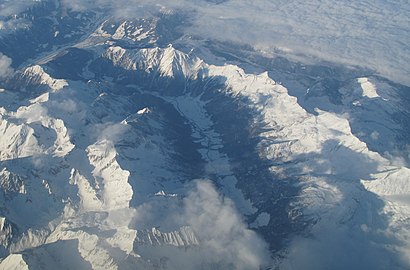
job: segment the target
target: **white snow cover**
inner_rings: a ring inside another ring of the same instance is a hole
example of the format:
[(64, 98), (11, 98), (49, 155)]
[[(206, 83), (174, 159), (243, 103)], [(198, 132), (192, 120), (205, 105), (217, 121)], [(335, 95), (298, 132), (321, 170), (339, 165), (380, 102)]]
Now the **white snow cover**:
[(94, 166), (93, 174), (102, 190), (102, 198), (104, 207), (111, 210), (114, 209), (129, 208), (129, 202), (133, 193), (131, 187), (128, 183), (129, 172), (122, 169), (116, 160), (116, 152), (113, 144), (110, 141), (104, 140), (91, 145), (87, 148), (87, 152), (91, 165)]
[[(340, 238), (353, 243), (362, 239), (361, 233), (370, 233), (384, 237), (396, 231), (401, 231), (396, 235), (398, 243), (404, 244), (394, 247), (401, 255), (400, 268), (408, 263), (409, 245), (405, 239), (410, 235), (407, 226), (402, 226), (407, 222), (410, 209), (408, 206), (409, 186), (406, 180), (410, 177), (408, 168), (394, 166), (391, 161), (368, 149), (366, 144), (353, 135), (350, 127), (348, 115), (331, 113), (316, 109), (317, 116), (308, 113), (297, 103), (297, 99), (289, 95), (286, 88), (277, 84), (265, 73), (258, 75), (247, 74), (241, 69), (234, 65), (218, 66), (209, 66), (202, 63), (200, 69), (210, 76), (222, 76), (228, 78), (227, 85), (234, 94), (248, 96), (256, 108), (263, 111), (265, 122), (270, 124), (273, 130), (264, 134), (267, 139), (273, 138), (277, 143), (272, 144), (265, 150), (269, 158), (275, 161), (289, 162), (290, 171), (298, 172), (297, 176), (304, 180), (302, 184), (301, 205), (305, 205), (304, 211), (307, 215), (321, 213), (321, 219), (313, 230), (318, 241), (305, 239), (297, 240), (292, 244), (289, 259), (283, 263), (284, 269), (294, 269), (303, 266), (308, 269), (333, 267), (332, 261), (321, 261), (323, 250), (327, 251), (329, 256), (339, 253), (334, 242), (322, 239)], [(337, 232), (333, 234), (336, 228), (334, 222), (337, 221), (343, 224), (345, 219), (358, 218), (348, 208), (363, 208), (367, 215), (378, 215), (371, 205), (370, 200), (381, 200), (385, 202), (382, 210), (384, 215), (393, 215), (387, 228), (382, 231), (377, 228), (380, 223), (372, 221), (372, 218), (364, 220), (358, 232), (347, 235), (348, 227), (337, 225)], [(364, 257), (367, 265), (373, 254), (378, 254), (378, 259), (369, 264), (377, 268), (381, 262), (392, 259), (383, 251), (387, 246), (378, 247), (372, 245), (361, 248), (353, 249), (346, 247), (350, 243), (342, 241), (341, 245), (358, 258), (343, 262), (341, 267), (352, 267), (359, 265), (359, 257)], [(202, 113), (189, 113), (191, 109), (185, 104), (195, 104), (196, 100), (184, 101), (175, 99), (176, 108), (188, 118), (195, 116), (194, 122), (201, 126), (206, 119), (197, 118)], [(375, 86), (366, 78), (359, 78), (364, 96), (370, 98), (378, 97)], [(288, 174), (287, 169), (281, 163), (270, 168), (277, 173)], [(358, 197), (370, 202), (357, 203)], [(302, 255), (300, 246), (307, 250)], [(347, 208), (343, 201), (352, 206)], [(197, 103), (196, 108), (202, 107)], [(363, 189), (362, 184), (368, 189)]]
[(150, 113), (150, 109), (148, 108), (144, 108), (140, 110), (136, 113), (140, 115)]
[(363, 91), (363, 95), (364, 97), (373, 98), (380, 97), (377, 93), (376, 86), (370, 82), (368, 78), (359, 78), (358, 81), (360, 84)]
[[(49, 217), (44, 220), (44, 230), (27, 230), (10, 248), (23, 256), (10, 255), (0, 263), (0, 267), (10, 268), (19, 265), (33, 266), (40, 264), (64, 268), (71, 259), (70, 268), (74, 265), (87, 265), (95, 269), (116, 269), (133, 261), (124, 261), (115, 249), (120, 250), (132, 258), (157, 258), (162, 251), (161, 247), (151, 250), (150, 246), (164, 246), (166, 257), (175, 252), (175, 256), (169, 263), (171, 268), (195, 269), (203, 264), (234, 264), (237, 269), (255, 268), (267, 262), (268, 255), (263, 241), (253, 231), (248, 230), (230, 198), (222, 199), (211, 183), (204, 180), (188, 187), (188, 195), (183, 201), (174, 193), (156, 197), (172, 200), (168, 205), (176, 209), (164, 213), (168, 220), (176, 219), (175, 224), (170, 224), (164, 230), (156, 228), (157, 212), (162, 214), (164, 208), (162, 204), (148, 202), (135, 209), (129, 207), (134, 191), (129, 182), (130, 173), (122, 168), (117, 160), (119, 156), (114, 144), (120, 141), (128, 129), (126, 123), (95, 124), (93, 130), (101, 130), (100, 134), (88, 133), (88, 138), (78, 142), (78, 137), (72, 137), (67, 127), (79, 126), (85, 114), (75, 110), (85, 107), (72, 99), (67, 99), (64, 95), (74, 95), (69, 88), (56, 93), (51, 86), (49, 91), (29, 100), (29, 106), (20, 106), (15, 112), (2, 109), (2, 125), (6, 131), (13, 130), (13, 134), (2, 133), (8, 138), (16, 138), (26, 134), (33, 141), (29, 145), (5, 142), (8, 150), (0, 150), (5, 159), (27, 158), (32, 160), (36, 177), (43, 177), (40, 186), (25, 188), (25, 179), (3, 169), (2, 176), (3, 188), (28, 197), (23, 199), (17, 196), (14, 200), (18, 200), (27, 207), (32, 203), (38, 203), (49, 210), (56, 219)], [(191, 67), (203, 62), (198, 59), (192, 59), (171, 47), (164, 49), (145, 50), (150, 60), (144, 58), (140, 61), (146, 63), (156, 63), (154, 68), (162, 71), (164, 76), (189, 76), (197, 71)], [(42, 84), (53, 86), (55, 81), (41, 68), (35, 68), (45, 80), (41, 80)], [(236, 202), (243, 200), (239, 191), (232, 185), (226, 188)], [(187, 116), (194, 117), (190, 108), (182, 104), (190, 100), (180, 99), (180, 104)], [(51, 250), (67, 253), (66, 259), (47, 255)], [(151, 219), (152, 214), (155, 218), (151, 229), (137, 229)], [(136, 115), (150, 117), (151, 109), (145, 108), (137, 111)], [(171, 246), (179, 247), (198, 246), (192, 250), (167, 250)], [(29, 132), (14, 129), (9, 120), (27, 128)], [(105, 97), (101, 93), (89, 91), (96, 101)], [(205, 129), (210, 127), (206, 120), (193, 119), (193, 121), (206, 121), (200, 126)], [(83, 147), (83, 153), (72, 143), (71, 139)], [(211, 162), (216, 164), (219, 153), (214, 153)], [(152, 150), (147, 149), (142, 153), (147, 159)], [(140, 245), (140, 255), (135, 254), (135, 244)], [(79, 89), (77, 93), (84, 100), (84, 89)], [(59, 214), (59, 202), (63, 203), (65, 209)], [(38, 84), (38, 80), (28, 80), (27, 84)], [(64, 97), (61, 104), (54, 99), (59, 96)], [(49, 200), (42, 201), (45, 196), (49, 196)], [(142, 269), (151, 269), (149, 264)], [(249, 202), (243, 202), (249, 208)], [(32, 254), (30, 248), (36, 248)], [(86, 140), (91, 142), (87, 147)], [(23, 216), (18, 222), (24, 221)]]
[(22, 75), (24, 78), (27, 84), (39, 84), (48, 85), (49, 87), (55, 91), (57, 91), (68, 85), (68, 84), (65, 80), (61, 79), (55, 79), (51, 77), (44, 71), (42, 67), (38, 65), (34, 65), (25, 69)]
[(41, 149), (38, 144), (37, 139), (33, 136), (34, 130), (26, 125), (17, 125), (10, 123), (4, 119), (0, 119), (0, 131), (2, 135), (2, 139), (0, 145), (0, 160), (6, 160), (14, 158), (21, 157), (31, 156), (37, 153), (41, 153)]
[[(250, 2), (238, 0), (221, 1), (217, 4), (213, 4), (209, 1), (197, 0), (193, 1), (183, 0), (173, 1), (123, 0), (118, 1), (100, 0), (95, 1), (85, 0), (61, 1), (66, 8), (77, 10), (95, 9), (95, 7), (105, 7), (115, 16), (132, 18), (149, 15), (157, 11), (168, 12), (175, 10), (182, 10), (195, 15), (192, 26), (184, 30), (189, 34), (207, 39), (214, 39), (247, 43), (269, 54), (278, 50), (292, 56), (311, 61), (325, 60), (350, 65), (356, 65), (369, 68), (393, 80), (409, 85), (410, 55), (408, 45), (410, 38), (410, 16), (410, 6), (407, 1), (381, 0), (349, 1), (324, 0), (304, 1), (299, 0), (293, 1), (281, 0), (277, 1), (259, 0)], [(36, 1), (25, 0), (21, 1), (9, 1), (2, 4), (0, 16), (6, 16), (15, 14), (36, 3)], [(124, 35), (119, 29), (113, 38), (120, 38)], [(16, 19), (15, 24), (20, 23)]]
[(124, 0), (114, 2), (106, 0), (91, 1), (76, 0), (64, 2), (66, 6), (77, 10), (92, 9), (95, 5), (107, 7), (116, 17), (126, 17), (145, 16), (154, 11), (169, 12), (175, 10), (182, 10), (194, 16), (193, 24), (183, 31), (189, 34), (206, 39), (213, 39), (246, 43), (269, 54), (279, 51), (293, 57), (310, 61), (319, 61), (324, 60), (343, 64), (360, 66), (369, 68), (389, 78), (404, 84), (410, 85), (409, 75), (410, 63), (408, 44), (410, 40), (410, 6), (407, 1), (381, 0), (349, 1), (324, 0), (304, 1), (299, 0), (293, 1), (271, 1), (267, 0), (247, 1), (236, 0), (220, 1), (216, 4), (201, 0), (156, 1)]
[(126, 69), (133, 70), (139, 69), (140, 70), (144, 70), (148, 73), (152, 71), (159, 72), (161, 76), (172, 77), (176, 75), (183, 75), (186, 79), (196, 75), (201, 66), (202, 62), (199, 58), (191, 58), (187, 55), (177, 50), (170, 45), (166, 49), (155, 48), (143, 49), (136, 51), (132, 51), (130, 52), (118, 46), (111, 47), (105, 52), (103, 56), (113, 61), (116, 66), (120, 66)]
[(18, 270), (28, 270), (30, 269), (26, 262), (24, 260), (22, 255), (20, 254), (14, 254), (9, 256), (2, 261), (1, 261), (0, 265), (3, 269)]
[[(205, 110), (206, 103), (196, 97), (158, 97), (171, 104), (192, 127), (192, 137), (197, 140), (207, 173), (223, 174), (217, 188), (207, 180), (199, 180), (187, 185), (178, 182), (167, 169), (164, 145), (160, 134), (145, 136), (131, 132), (131, 124), (142, 130), (152, 127), (142, 121), (146, 118), (156, 128), (161, 129), (161, 121), (155, 118), (155, 109), (133, 109), (125, 119), (116, 115), (128, 109), (128, 99), (106, 93), (112, 84), (74, 82), (51, 78), (40, 65), (24, 69), (22, 78), (30, 85), (47, 85), (49, 90), (19, 104), (17, 109), (6, 107), (0, 109), (0, 160), (5, 164), (0, 173), (1, 187), (16, 196), (4, 201), (6, 210), (10, 210), (12, 218), (25, 230), (10, 248), (13, 253), (0, 262), (0, 269), (23, 269), (44, 264), (55, 268), (78, 267), (97, 269), (118, 269), (130, 267), (153, 270), (167, 256), (170, 269), (194, 269), (215, 264), (236, 269), (255, 269), (270, 262), (266, 244), (243, 220), (243, 216), (255, 214), (257, 210), (236, 186), (229, 158), (222, 152), (223, 142), (213, 127), (212, 119)], [(371, 150), (352, 133), (348, 115), (317, 110), (315, 115), (304, 110), (286, 88), (275, 82), (267, 73), (251, 74), (234, 65), (209, 65), (172, 47), (128, 50), (118, 46), (110, 46), (102, 55), (116, 65), (129, 70), (142, 70), (169, 78), (197, 79), (199, 71), (203, 77), (226, 77), (226, 88), (222, 89), (237, 97), (246, 97), (268, 125), (262, 137), (274, 143), (259, 146), (272, 163), (270, 170), (279, 177), (298, 177), (301, 191), (294, 207), (315, 220), (307, 237), (294, 237), (278, 267), (282, 269), (347, 269), (368, 267), (405, 269), (410, 266), (409, 223), (410, 168), (396, 164)], [(193, 2), (203, 8), (204, 16), (198, 18), (198, 23), (210, 16), (215, 22), (226, 21), (248, 24), (247, 20), (257, 12), (263, 15), (250, 29), (262, 23), (279, 24), (278, 30), (260, 30), (267, 31), (291, 32), (289, 42), (292, 53), (298, 53), (298, 41), (305, 35), (292, 27), (300, 23), (299, 19), (275, 21), (273, 14), (299, 15), (311, 26), (317, 8), (323, 12), (324, 22), (333, 22), (336, 8), (351, 15), (345, 26), (355, 23), (363, 12), (356, 3), (330, 5), (331, 1), (319, 1), (321, 5), (296, 1), (275, 6), (264, 1), (249, 3), (227, 1), (216, 7), (207, 2)], [(331, 24), (321, 33), (311, 36), (312, 48), (324, 46), (323, 59), (339, 48), (331, 42), (341, 25)], [(367, 78), (359, 78), (363, 98), (378, 98), (377, 85)], [(221, 39), (238, 40), (237, 31), (228, 27), (224, 36), (212, 34), (206, 27), (196, 32)], [(250, 227), (255, 228), (266, 226), (273, 217), (262, 211)], [(138, 174), (133, 165), (151, 166), (152, 172)], [(346, 57), (357, 56), (362, 48), (355, 45), (354, 50), (346, 52)], [(367, 3), (374, 20), (379, 23), (378, 10)], [(124, 29), (121, 25), (112, 38), (123, 39)], [(370, 67), (381, 59), (369, 57), (363, 64)], [(72, 1), (68, 6), (80, 8), (89, 2)], [(394, 3), (387, 1), (385, 13), (393, 12)], [(191, 3), (181, 1), (170, 6), (179, 8), (181, 4), (194, 8)], [(399, 10), (396, 19), (401, 23), (406, 19)], [(341, 35), (340, 40), (349, 45), (350, 37)], [(257, 36), (258, 46), (264, 46), (266, 41)], [(134, 199), (143, 201), (139, 206), (131, 206)], [(368, 33), (359, 27), (360, 34), (369, 39)], [(100, 1), (101, 4), (111, 5), (112, 1)], [(374, 5), (386, 6), (378, 0)], [(263, 12), (259, 7), (263, 4), (267, 5)], [(6, 220), (0, 216), (0, 225)], [(115, 12), (122, 12), (118, 6)]]
[[(279, 175), (298, 176), (301, 180), (300, 209), (307, 215), (320, 215), (320, 219), (312, 228), (312, 238), (294, 238), (289, 248), (289, 253), (281, 264), (282, 269), (296, 269), (302, 266), (307, 269), (334, 267), (333, 260), (321, 260), (324, 253), (331, 258), (342, 249), (353, 259), (341, 262), (341, 268), (358, 265), (358, 258), (363, 258), (366, 262), (375, 254), (374, 266), (392, 259), (382, 251), (392, 249), (401, 256), (400, 266), (405, 268), (409, 247), (405, 240), (410, 235), (406, 225), (410, 211), (408, 202), (410, 169), (392, 165), (390, 161), (369, 150), (365, 144), (352, 134), (347, 116), (316, 110), (317, 115), (310, 114), (299, 105), (296, 98), (289, 95), (286, 88), (278, 84), (265, 73), (257, 75), (246, 74), (243, 69), (233, 65), (218, 66), (208, 65), (196, 58), (191, 58), (172, 48), (159, 48), (128, 51), (119, 47), (111, 47), (104, 55), (117, 65), (133, 70), (137, 66), (150, 66), (162, 72), (162, 76), (188, 76), (194, 79), (199, 70), (207, 76), (222, 76), (227, 78), (227, 89), (234, 94), (248, 97), (256, 108), (263, 111), (264, 120), (272, 129), (263, 134), (264, 138), (277, 141), (264, 149), (268, 158), (278, 163), (270, 168)], [(177, 216), (179, 221), (163, 232), (155, 227), (147, 230), (129, 229), (130, 224), (145, 224), (149, 220), (163, 218), (163, 206), (177, 205), (178, 196), (154, 196), (159, 202), (150, 201), (135, 209), (129, 208), (134, 191), (129, 182), (130, 172), (121, 168), (117, 160), (118, 154), (113, 141), (120, 141), (125, 134), (127, 124), (121, 120), (119, 124), (100, 125), (103, 134), (89, 137), (95, 142), (88, 145), (85, 154), (91, 168), (89, 173), (81, 173), (76, 167), (76, 163), (68, 164), (70, 171), (69, 182), (78, 189), (78, 211), (74, 198), (72, 203), (66, 204), (63, 216), (46, 239), (47, 243), (77, 239), (79, 256), (96, 268), (104, 267), (115, 269), (120, 265), (110, 247), (118, 248), (131, 256), (146, 258), (175, 255), (169, 264), (176, 269), (183, 267), (196, 267), (195, 260), (206, 254), (209, 261), (235, 262), (238, 269), (250, 269), (267, 262), (265, 244), (251, 231), (246, 228), (236, 208), (243, 214), (252, 214), (255, 210), (235, 187), (235, 179), (226, 179), (220, 183), (222, 191), (233, 199), (221, 199), (209, 181), (199, 181), (189, 191), (182, 208), (168, 212), (165, 216)], [(203, 110), (204, 104), (196, 98), (186, 96), (168, 100), (190, 121), (196, 124), (193, 135), (204, 145), (222, 143), (212, 129), (212, 122)], [(53, 129), (58, 120), (52, 120), (47, 104), (53, 102), (48, 98), (33, 99), (28, 107), (23, 106), (14, 113), (2, 113), (10, 118), (23, 119), (29, 125), (38, 122)], [(218, 166), (217, 171), (227, 175), (231, 175), (229, 161), (217, 150), (202, 153), (211, 173)], [(367, 235), (377, 241), (378, 237), (392, 237), (401, 244), (387, 246), (379, 242), (377, 246), (360, 241)], [(181, 266), (179, 258), (186, 258), (187, 253), (168, 249), (168, 246), (182, 246), (199, 245), (199, 252), (187, 251), (194, 260), (184, 260)], [(251, 227), (265, 226), (272, 217), (262, 212)], [(379, 215), (389, 215), (388, 223), (383, 230), (379, 228)], [(21, 244), (20, 251), (24, 251), (24, 246), (40, 245), (42, 238), (37, 236), (32, 244)], [(72, 146), (64, 146), (60, 156), (66, 156), (73, 150)], [(379, 213), (371, 206), (381, 200), (384, 204)], [(138, 255), (134, 254), (134, 243), (149, 244), (140, 248)], [(69, 141), (63, 126), (56, 127), (56, 131)], [(354, 229), (344, 224), (350, 219), (354, 219)], [(104, 239), (111, 247), (99, 245), (99, 239)], [(205, 137), (198, 136), (195, 132), (205, 132)], [(60, 122), (72, 121), (71, 115)], [(355, 216), (355, 211), (364, 211), (360, 216)], [(103, 98), (101, 94), (95, 93), (97, 100)], [(57, 145), (65, 145), (62, 138)], [(363, 79), (358, 80), (365, 84), (369, 83)], [(373, 93), (367, 88), (367, 96)], [(95, 231), (84, 229), (96, 227)], [(53, 192), (53, 186), (46, 192)], [(156, 248), (151, 245), (165, 246)]]

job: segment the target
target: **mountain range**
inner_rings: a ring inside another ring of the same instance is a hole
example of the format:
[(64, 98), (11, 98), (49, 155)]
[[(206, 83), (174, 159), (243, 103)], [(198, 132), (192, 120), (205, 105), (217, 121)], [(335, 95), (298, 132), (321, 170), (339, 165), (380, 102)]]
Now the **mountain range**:
[[(409, 88), (365, 67), (345, 65), (327, 61), (303, 62), (277, 51), (271, 56), (244, 43), (204, 38), (184, 31), (183, 25), (192, 23), (186, 12), (164, 8), (144, 15), (119, 17), (102, 9), (68, 8), (61, 1), (39, 1), (15, 14), (1, 18), (0, 37), (0, 269), (408, 269), (410, 249), (410, 129)], [(230, 1), (208, 1), (207, 5), (216, 6)]]

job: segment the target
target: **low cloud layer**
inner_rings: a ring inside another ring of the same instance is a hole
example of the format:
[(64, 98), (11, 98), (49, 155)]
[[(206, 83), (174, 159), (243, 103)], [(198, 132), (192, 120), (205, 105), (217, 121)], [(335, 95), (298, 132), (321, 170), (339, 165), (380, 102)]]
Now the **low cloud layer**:
[[(188, 249), (174, 248), (165, 246), (149, 247), (144, 250), (144, 247), (137, 247), (137, 252), (142, 251), (143, 257), (156, 259), (161, 258), (166, 258), (168, 269), (235, 269), (239, 270), (256, 269), (269, 263), (269, 252), (266, 244), (254, 231), (249, 230), (239, 214), (236, 210), (233, 202), (229, 199), (221, 196), (209, 180), (196, 180), (188, 186), (190, 190), (179, 207), (169, 202), (164, 205), (155, 201), (145, 204), (137, 209), (136, 227), (142, 226), (147, 227), (147, 223), (159, 225), (164, 219), (169, 227), (171, 223), (178, 226), (189, 226), (195, 234), (200, 246), (192, 246)], [(160, 226), (161, 230), (166, 230), (166, 226)]]
[(201, 243), (202, 247), (211, 258), (217, 262), (227, 262), (234, 265), (236, 269), (255, 269), (267, 262), (268, 256), (266, 244), (253, 231), (249, 230), (236, 210), (233, 203), (230, 199), (221, 197), (209, 181), (197, 181), (195, 187), (184, 201), (185, 209), (185, 217), (188, 223), (193, 229)]
[(274, 1), (259, 0), (251, 2), (243, 1), (230, 1), (208, 10), (204, 16), (199, 16), (192, 32), (196, 32), (219, 39), (229, 39), (250, 44), (259, 49), (269, 53), (274, 48), (278, 48), (291, 56), (300, 55), (310, 61), (316, 61), (325, 60), (348, 65), (356, 65), (372, 69), (392, 79), (410, 85), (408, 74), (410, 70), (410, 49), (407, 45), (410, 41), (410, 23), (408, 15), (409, 8), (391, 1), (343, 1), (325, 0), (305, 1)]
[[(195, 11), (192, 26), (185, 30), (192, 35), (198, 35), (204, 38), (225, 41), (243, 42), (269, 54), (277, 49), (291, 56), (312, 61), (326, 60), (347, 65), (355, 65), (372, 69), (384, 76), (399, 82), (410, 85), (408, 74), (410, 70), (410, 47), (406, 44), (410, 43), (410, 21), (409, 17), (410, 7), (397, 1), (371, 0), (355, 1), (316, 0), (312, 1), (280, 1), (257, 0), (252, 2), (240, 0), (221, 1), (189, 0), (170, 1), (124, 0), (115, 1), (103, 0), (62, 0), (63, 8), (77, 10), (93, 10), (97, 7), (107, 8), (114, 16), (130, 18), (144, 16), (162, 10), (174, 10)], [(36, 2), (25, 0), (18, 1), (1, 1), (0, 16), (8, 15), (22, 10)]]

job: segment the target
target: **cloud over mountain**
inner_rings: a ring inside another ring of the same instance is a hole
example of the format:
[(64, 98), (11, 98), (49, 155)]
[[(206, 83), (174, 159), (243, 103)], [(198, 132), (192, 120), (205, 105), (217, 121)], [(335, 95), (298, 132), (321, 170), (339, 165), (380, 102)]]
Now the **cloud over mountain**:
[(0, 79), (5, 78), (11, 75), (14, 71), (12, 67), (11, 66), (12, 62), (11, 58), (8, 57), (0, 52)]

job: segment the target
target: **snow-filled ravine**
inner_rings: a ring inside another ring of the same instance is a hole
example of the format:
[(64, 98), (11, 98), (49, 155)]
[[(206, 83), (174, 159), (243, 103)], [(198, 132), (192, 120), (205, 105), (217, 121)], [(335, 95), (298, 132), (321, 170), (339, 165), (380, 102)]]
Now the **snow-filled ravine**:
[[(214, 40), (209, 42), (181, 33), (174, 27), (183, 15), (164, 9), (160, 15), (138, 20), (121, 20), (103, 13), (70, 10), (44, 2), (22, 15), (22, 22), (29, 20), (32, 26), (0, 35), (0, 98), (0, 269), (408, 269), (410, 265), (410, 177), (408, 88), (373, 74), (364, 74), (362, 69), (332, 65), (303, 64), (280, 57), (272, 59), (259, 51)], [(34, 40), (22, 43), (30, 33), (39, 37), (43, 26), (44, 35), (50, 34), (47, 44)], [(22, 46), (23, 53), (10, 54), (16, 46)], [(224, 8), (232, 1), (220, 1)]]

